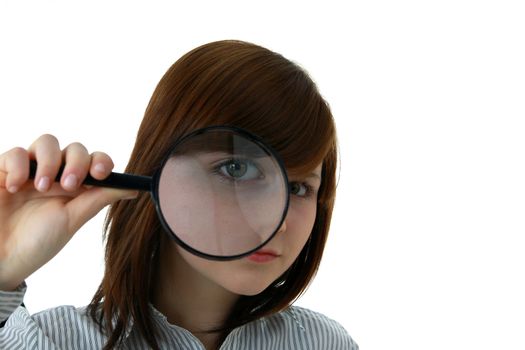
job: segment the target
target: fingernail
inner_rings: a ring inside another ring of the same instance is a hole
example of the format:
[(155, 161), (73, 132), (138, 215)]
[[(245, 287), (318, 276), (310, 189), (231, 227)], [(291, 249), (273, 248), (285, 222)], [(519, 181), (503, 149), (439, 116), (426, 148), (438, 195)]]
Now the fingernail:
[(13, 194), (17, 192), (18, 188), (17, 186), (10, 186), (8, 189), (9, 192)]
[(42, 192), (47, 190), (49, 186), (50, 181), (49, 177), (45, 176), (39, 180), (37, 187), (38, 190)]
[(100, 173), (101, 173), (105, 174), (106, 173), (106, 169), (104, 165), (101, 163), (99, 163), (95, 166), (94, 170)]
[(73, 189), (75, 188), (78, 182), (78, 179), (76, 175), (72, 174), (71, 174), (67, 176), (64, 182), (64, 185), (66, 188)]

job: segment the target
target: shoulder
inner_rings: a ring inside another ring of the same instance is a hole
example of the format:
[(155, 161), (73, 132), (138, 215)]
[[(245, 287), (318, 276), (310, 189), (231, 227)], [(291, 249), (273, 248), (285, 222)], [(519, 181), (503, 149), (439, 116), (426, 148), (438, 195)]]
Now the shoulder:
[(18, 307), (15, 311), (8, 319), (5, 327), (4, 332), (0, 332), (0, 344), (6, 343), (11, 346), (7, 348), (25, 349), (30, 348), (35, 344), (39, 344), (44, 348), (77, 349), (84, 349), (101, 348), (104, 338), (99, 332), (97, 327), (87, 314), (84, 308), (77, 308), (73, 306), (60, 306), (36, 313), (32, 315), (24, 307)]
[(308, 333), (322, 346), (319, 348), (358, 350), (359, 348), (357, 344), (351, 337), (346, 329), (339, 323), (321, 313), (301, 307), (296, 306), (292, 306), (284, 311), (296, 321), (299, 327), (305, 329), (306, 333)]
[(63, 305), (48, 309), (32, 314), (32, 317), (37, 320), (46, 320), (50, 323), (74, 323), (76, 320), (89, 321), (89, 318), (86, 312), (86, 308), (84, 307), (78, 308), (74, 306), (70, 305)]
[(269, 343), (282, 344), (287, 344), (282, 348), (291, 349), (320, 349), (343, 350), (358, 350), (359, 348), (344, 327), (336, 321), (320, 313), (305, 308), (292, 306), (282, 311), (262, 319), (257, 322), (259, 331), (266, 333), (266, 338)]
[(45, 310), (31, 315), (32, 319), (39, 328), (50, 338), (59, 343), (64, 338), (74, 339), (82, 343), (90, 338), (101, 339), (103, 338), (98, 326), (95, 322), (89, 315), (86, 307), (77, 307), (70, 305), (64, 305)]

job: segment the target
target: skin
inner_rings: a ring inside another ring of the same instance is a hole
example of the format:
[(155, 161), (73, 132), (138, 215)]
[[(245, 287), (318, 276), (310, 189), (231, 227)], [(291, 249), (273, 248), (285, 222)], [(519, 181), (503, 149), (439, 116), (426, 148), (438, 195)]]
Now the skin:
[[(102, 188), (89, 188), (80, 184), (89, 172), (95, 179), (105, 179), (113, 169), (113, 162), (107, 154), (100, 152), (89, 153), (81, 143), (73, 143), (61, 150), (58, 141), (54, 136), (46, 134), (40, 137), (27, 149), (16, 147), (0, 155), (0, 290), (13, 290), (30, 275), (54, 257), (65, 245), (79, 228), (106, 206), (118, 200), (137, 197), (137, 192)], [(35, 159), (38, 164), (35, 179), (29, 180), (29, 159)], [(59, 184), (49, 180), (56, 178), (62, 159), (65, 163), (65, 168)]]
[(307, 197), (296, 195), (291, 195), (288, 213), (278, 232), (263, 249), (270, 249), (280, 255), (270, 262), (260, 263), (254, 262), (246, 258), (231, 261), (221, 262), (204, 259), (189, 253), (168, 239), (161, 245), (159, 275), (160, 283), (156, 289), (153, 305), (165, 315), (170, 323), (175, 324), (189, 330), (209, 349), (216, 339), (216, 334), (205, 334), (204, 330), (220, 326), (240, 295), (255, 295), (263, 291), (289, 268), (302, 250), (310, 235), (316, 215), (316, 199), (321, 180), (321, 165), (319, 165), (309, 177), (290, 176), (291, 182), (306, 182), (313, 188), (313, 192)]
[[(41, 135), (28, 149), (17, 147), (0, 155), (0, 290), (11, 291), (56, 255), (80, 228), (85, 223), (106, 206), (116, 201), (135, 198), (138, 192), (83, 186), (82, 182), (88, 173), (96, 179), (105, 179), (114, 167), (110, 157), (102, 152), (89, 153), (81, 143), (73, 143), (62, 149), (54, 135)], [(264, 248), (275, 251), (279, 256), (270, 262), (256, 263), (246, 258), (225, 262), (210, 261), (190, 254), (168, 239), (161, 246), (158, 283), (152, 304), (166, 316), (169, 322), (188, 329), (209, 349), (216, 340), (216, 334), (206, 334), (201, 332), (220, 325), (240, 295), (256, 295), (264, 290), (290, 267), (308, 240), (316, 215), (316, 199), (321, 180), (321, 164), (312, 173), (306, 177), (289, 174), (291, 182), (306, 183), (312, 190), (308, 196), (303, 196), (302, 186), (297, 194), (291, 195), (288, 213), (277, 234)], [(38, 164), (35, 180), (29, 179), (29, 159), (35, 159)], [(58, 184), (49, 180), (55, 178), (62, 161), (66, 167)]]

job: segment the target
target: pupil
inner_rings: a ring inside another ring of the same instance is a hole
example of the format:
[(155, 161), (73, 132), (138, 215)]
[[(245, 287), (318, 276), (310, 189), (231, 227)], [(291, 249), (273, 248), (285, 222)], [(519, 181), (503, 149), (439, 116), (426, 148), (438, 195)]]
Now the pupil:
[(246, 164), (236, 162), (238, 163), (230, 163), (228, 166), (228, 173), (233, 177), (239, 177), (243, 176), (246, 172), (247, 168)]
[(300, 188), (299, 189), (299, 184), (297, 183), (292, 183), (291, 186), (291, 192), (294, 194), (298, 193)]

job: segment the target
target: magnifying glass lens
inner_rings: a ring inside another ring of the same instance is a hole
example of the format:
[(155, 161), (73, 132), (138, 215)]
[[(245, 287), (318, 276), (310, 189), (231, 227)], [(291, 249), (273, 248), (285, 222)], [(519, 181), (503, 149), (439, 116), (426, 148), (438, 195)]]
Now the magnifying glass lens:
[(161, 214), (165, 224), (183, 247), (207, 256), (222, 257), (234, 257), (256, 250), (267, 242), (279, 228), (286, 212), (288, 197), (288, 192), (286, 175), (281, 164), (269, 149), (259, 141), (241, 133), (228, 129), (212, 129), (186, 138), (176, 146), (164, 164), (158, 180), (158, 197)]

